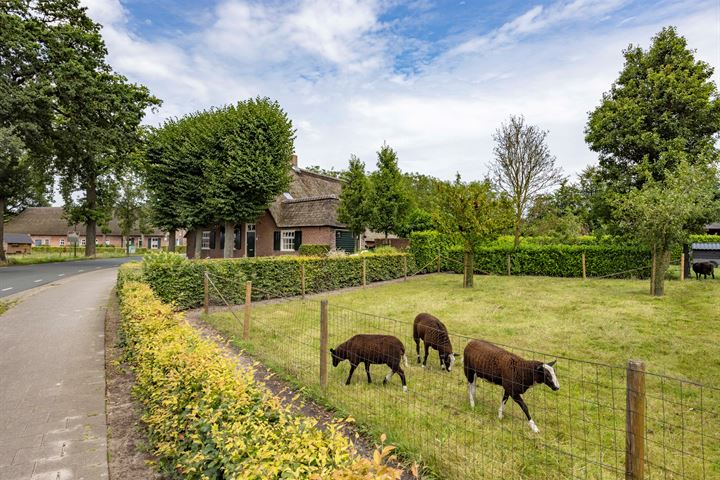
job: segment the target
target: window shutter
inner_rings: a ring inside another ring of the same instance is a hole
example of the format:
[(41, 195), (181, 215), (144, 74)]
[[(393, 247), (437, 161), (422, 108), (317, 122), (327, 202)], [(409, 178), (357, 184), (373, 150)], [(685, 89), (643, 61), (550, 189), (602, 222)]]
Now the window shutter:
[(216, 232), (214, 228), (211, 230), (210, 231), (209, 248), (211, 249), (215, 249), (215, 242)]
[(234, 248), (239, 251), (242, 247), (241, 238), (242, 240), (242, 228), (236, 227), (234, 231), (235, 235), (234, 242)]
[(280, 250), (281, 243), (280, 245), (281, 237), (281, 232), (279, 231), (275, 231), (274, 234), (273, 250), (278, 251)]
[(294, 243), (293, 247), (295, 251), (298, 251), (300, 246), (302, 243), (302, 231), (298, 229), (295, 233), (294, 239)]
[(225, 228), (223, 225), (220, 230), (220, 250), (224, 250), (225, 238)]

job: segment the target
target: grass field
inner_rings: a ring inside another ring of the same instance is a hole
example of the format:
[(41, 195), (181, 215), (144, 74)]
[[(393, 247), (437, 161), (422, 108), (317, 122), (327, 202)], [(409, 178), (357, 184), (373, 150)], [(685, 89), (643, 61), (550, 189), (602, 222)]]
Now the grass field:
[[(428, 475), (449, 478), (624, 478), (625, 420), (625, 364), (630, 357), (647, 362), (647, 377), (647, 478), (720, 478), (720, 389), (720, 343), (720, 281), (669, 282), (665, 298), (649, 297), (647, 280), (583, 280), (536, 277), (477, 277), (475, 289), (463, 290), (458, 275), (434, 275), (392, 284), (329, 296), (329, 346), (334, 346), (356, 333), (392, 333), (404, 342), (411, 365), (406, 370), (409, 392), (403, 395), (396, 376), (387, 387), (381, 384), (388, 367), (372, 366), (373, 385), (367, 385), (362, 367), (357, 370), (351, 386), (343, 386), (350, 366), (345, 362), (330, 371), (328, 389), (319, 388), (319, 301), (297, 300), (253, 306), (251, 340), (242, 342), (242, 325), (229, 313), (211, 314), (206, 320), (283, 377), (304, 388), (307, 394), (337, 409), (340, 415), (350, 415), (371, 434), (386, 433), (407, 457), (422, 462)], [(509, 401), (503, 421), (496, 419), (502, 388), (485, 383), (478, 384), (478, 406), (471, 412), (467, 398), (467, 385), (460, 367), (449, 373), (440, 371), (437, 353), (430, 353), (428, 370), (417, 367), (411, 326), (414, 315), (427, 310), (442, 319), (452, 334), (455, 351), (461, 353), (469, 338), (483, 338), (509, 347), (523, 357), (547, 360), (557, 357), (556, 371), (562, 388), (556, 393), (543, 386), (536, 386), (523, 396), (541, 432), (532, 434), (519, 407)]]

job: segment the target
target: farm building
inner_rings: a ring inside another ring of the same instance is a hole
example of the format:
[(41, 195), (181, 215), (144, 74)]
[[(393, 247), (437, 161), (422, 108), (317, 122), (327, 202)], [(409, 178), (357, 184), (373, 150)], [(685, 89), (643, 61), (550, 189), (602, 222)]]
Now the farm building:
[[(297, 165), (297, 155), (292, 157), (291, 183), (288, 191), (278, 196), (262, 216), (252, 223), (236, 224), (233, 257), (245, 257), (287, 255), (296, 254), (301, 244), (320, 244), (350, 252), (355, 251), (355, 239), (346, 226), (337, 220), (337, 211), (342, 184), (338, 179), (301, 169)], [(214, 224), (187, 232), (187, 256), (192, 259), (195, 254), (195, 242), (200, 229), (202, 258), (222, 258), (224, 246), (224, 225)]]
[(692, 262), (694, 263), (702, 261), (712, 261), (716, 263), (716, 265), (720, 265), (720, 242), (716, 243), (692, 243)]
[(720, 235), (720, 222), (715, 222), (717, 223), (713, 223), (706, 225), (705, 229), (706, 229), (707, 234), (709, 234)]
[(32, 244), (32, 239), (29, 234), (8, 233), (4, 233), (3, 244), (4, 249), (7, 254), (26, 254), (31, 252)]
[[(64, 209), (60, 207), (32, 207), (26, 209), (8, 222), (5, 227), (5, 232), (29, 235), (34, 246), (42, 246), (63, 247), (71, 245), (68, 236), (72, 233), (78, 233), (80, 246), (85, 245), (85, 225), (69, 225), (64, 215)], [(147, 234), (135, 229), (128, 234), (127, 242), (138, 247), (160, 248), (167, 245), (167, 233), (157, 229), (153, 229)], [(108, 233), (103, 233), (99, 225), (96, 238), (98, 245), (125, 247), (125, 242), (117, 219), (113, 218), (107, 225)], [(182, 235), (176, 236), (182, 240)]]

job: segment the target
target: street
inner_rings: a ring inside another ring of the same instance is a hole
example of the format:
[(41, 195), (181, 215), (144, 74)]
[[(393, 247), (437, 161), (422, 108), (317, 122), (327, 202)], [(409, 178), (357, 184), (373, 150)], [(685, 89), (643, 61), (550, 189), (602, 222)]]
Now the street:
[(129, 261), (138, 261), (142, 257), (135, 256), (131, 257), (94, 259), (32, 265), (16, 265), (0, 268), (0, 298), (1, 298), (61, 279), (75, 275), (102, 269), (115, 267)]

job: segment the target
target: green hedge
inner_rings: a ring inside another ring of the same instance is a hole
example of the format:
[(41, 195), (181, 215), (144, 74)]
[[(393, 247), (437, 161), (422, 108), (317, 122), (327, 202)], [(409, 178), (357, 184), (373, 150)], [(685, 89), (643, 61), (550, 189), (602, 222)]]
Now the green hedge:
[[(649, 277), (651, 258), (649, 251), (642, 246), (614, 244), (612, 243), (564, 245), (547, 245), (526, 243), (514, 250), (512, 243), (476, 246), (475, 250), (474, 265), (476, 273), (507, 274), (507, 255), (511, 256), (511, 273), (519, 275), (532, 275), (570, 277), (582, 277), (582, 253), (586, 254), (586, 263), (587, 275), (595, 277), (627, 272), (616, 277)], [(432, 271), (437, 268), (436, 264), (438, 253), (442, 256), (441, 267), (443, 271), (463, 272), (463, 249), (450, 239), (437, 232), (416, 232), (411, 235), (410, 250), (419, 266), (430, 264), (427, 270)], [(649, 267), (642, 270), (635, 269)]]
[(299, 248), (299, 254), (303, 256), (326, 256), (330, 250), (330, 245), (316, 244), (301, 244)]
[(240, 303), (244, 302), (244, 283), (247, 279), (253, 282), (253, 300), (301, 295), (301, 270), (304, 265), (306, 293), (315, 293), (362, 285), (362, 261), (367, 262), (367, 283), (399, 278), (404, 275), (404, 264), (407, 257), (408, 272), (415, 272), (415, 264), (411, 256), (403, 253), (381, 255), (370, 254), (328, 258), (293, 256), (197, 260), (189, 260), (180, 255), (167, 253), (158, 253), (144, 256), (143, 267), (143, 277), (163, 301), (175, 304), (180, 310), (202, 305), (204, 296), (203, 274), (206, 270), (215, 285), (228, 302)]

